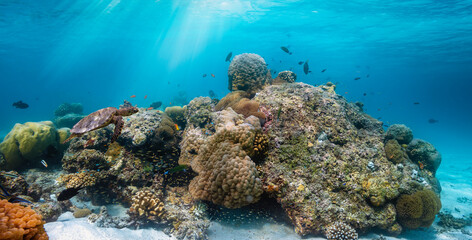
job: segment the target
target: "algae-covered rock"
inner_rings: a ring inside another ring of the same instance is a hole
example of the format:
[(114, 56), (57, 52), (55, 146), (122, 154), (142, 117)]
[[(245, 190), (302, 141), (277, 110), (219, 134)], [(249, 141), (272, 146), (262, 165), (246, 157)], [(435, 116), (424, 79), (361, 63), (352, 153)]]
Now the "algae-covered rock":
[(2, 152), (6, 160), (6, 169), (21, 169), (30, 166), (38, 166), (40, 161), (44, 158), (48, 158), (53, 159), (61, 154), (59, 150), (61, 146), (61, 142), (59, 141), (64, 134), (62, 130), (59, 134), (51, 121), (44, 121), (42, 122), (27, 122), (24, 124), (17, 123), (6, 137), (2, 143), (0, 143), (0, 152)]
[[(413, 174), (417, 166), (406, 160), (401, 166), (388, 158), (384, 144), (385, 138), (381, 122), (365, 114), (356, 104), (350, 103), (335, 93), (333, 85), (316, 87), (301, 83), (288, 84), (267, 86), (254, 97), (267, 117), (262, 130), (268, 134), (270, 144), (267, 157), (260, 167), (264, 190), (271, 196), (275, 197), (287, 213), (295, 227), (295, 231), (300, 235), (313, 234), (322, 234), (325, 227), (336, 221), (341, 221), (361, 232), (373, 228), (383, 229), (389, 234), (399, 234), (402, 229), (396, 220), (395, 202), (399, 194), (417, 191), (434, 185), (435, 178), (422, 178), (420, 173)], [(394, 153), (398, 154), (398, 159), (407, 159), (402, 148), (398, 149), (398, 143), (392, 142)]]

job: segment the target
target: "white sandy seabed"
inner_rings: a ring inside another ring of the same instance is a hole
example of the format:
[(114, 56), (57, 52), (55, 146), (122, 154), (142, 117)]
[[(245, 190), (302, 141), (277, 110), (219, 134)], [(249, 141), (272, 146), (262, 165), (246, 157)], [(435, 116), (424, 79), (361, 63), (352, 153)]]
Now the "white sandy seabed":
[[(92, 240), (115, 239), (119, 240), (124, 239), (168, 240), (175, 239), (156, 229), (129, 229), (101, 228), (89, 223), (86, 218), (76, 219), (73, 217), (71, 212), (66, 212), (55, 222), (48, 223), (44, 226), (51, 240)], [(451, 213), (456, 217), (467, 216), (472, 213), (472, 163), (470, 167), (459, 164), (452, 164), (452, 162), (461, 163), (456, 157), (448, 156), (444, 156), (442, 165), (437, 174), (442, 186), (441, 198), (443, 207), (441, 211), (447, 211)], [(212, 222), (210, 226), (208, 235), (210, 240), (237, 240), (241, 239), (254, 240), (272, 240), (276, 239), (291, 240), (297, 240), (302, 239), (293, 230), (291, 226), (279, 223), (264, 223), (241, 226), (234, 226)], [(458, 230), (440, 233), (436, 232), (437, 226), (437, 219), (431, 228), (425, 230), (409, 231), (397, 237), (385, 237), (389, 240), (408, 240), (412, 239), (427, 240), (472, 240), (472, 236)], [(370, 240), (379, 237), (377, 234), (362, 235), (359, 239)], [(320, 240), (325, 239), (320, 237), (305, 237), (306, 240)], [(467, 227), (465, 231), (472, 232), (472, 227)], [(460, 198), (469, 200), (463, 201), (459, 201)], [(109, 209), (111, 215), (114, 209)], [(465, 161), (471, 163), (471, 159)], [(449, 158), (451, 160), (448, 165)]]

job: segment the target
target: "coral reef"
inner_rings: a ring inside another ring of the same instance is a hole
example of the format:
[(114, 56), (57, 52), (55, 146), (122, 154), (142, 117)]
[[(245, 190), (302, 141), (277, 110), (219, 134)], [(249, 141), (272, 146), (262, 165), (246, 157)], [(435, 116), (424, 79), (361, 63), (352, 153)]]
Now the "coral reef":
[(37, 213), (29, 207), (25, 207), (17, 203), (10, 203), (6, 200), (0, 200), (0, 239), (38, 239), (40, 240), (49, 239), (45, 231), (43, 224), (45, 223)]
[(220, 111), (227, 108), (228, 107), (230, 107), (234, 105), (242, 99), (244, 98), (248, 98), (249, 96), (250, 95), (246, 92), (244, 91), (234, 91), (229, 93), (219, 101), (215, 108), (216, 111)]
[(423, 140), (419, 139), (413, 139), (408, 145), (408, 149), (407, 153), (412, 161), (420, 165), (420, 168), (430, 171), (434, 175), (439, 167), (442, 158), (440, 154), (433, 145)]
[(358, 239), (358, 235), (357, 233), (353, 228), (346, 224), (342, 222), (335, 222), (326, 228), (325, 233), (327, 239), (330, 240), (356, 240)]
[(19, 170), (28, 167), (36, 167), (41, 165), (40, 160), (47, 159), (49, 164), (54, 164), (58, 162), (62, 156), (62, 151), (63, 146), (60, 141), (67, 134), (64, 129), (58, 131), (50, 121), (44, 121), (42, 122), (27, 122), (24, 124), (16, 124), (8, 134), (0, 145), (0, 151), (4, 156), (6, 160), (6, 169), (15, 170)]
[(286, 83), (291, 83), (295, 82), (297, 77), (296, 74), (291, 71), (283, 71), (279, 73), (277, 77), (273, 80), (272, 84), (274, 85)]
[(413, 134), (410, 128), (402, 124), (392, 124), (387, 130), (385, 137), (387, 140), (392, 139), (396, 140), (399, 144), (408, 144), (412, 141), (413, 137)]
[(63, 175), (59, 177), (58, 182), (64, 183), (66, 186), (66, 188), (76, 188), (93, 186), (95, 185), (100, 174), (98, 172), (94, 171), (83, 171), (79, 173), (78, 173)]
[(190, 164), (193, 170), (199, 174), (193, 179), (189, 185), (189, 189), (192, 196), (198, 199), (211, 201), (229, 208), (238, 208), (258, 201), (262, 192), (262, 186), (257, 173), (254, 163), (249, 156), (254, 154), (254, 140), (256, 131), (261, 129), (259, 124), (255, 126), (245, 122), (243, 117), (232, 110), (230, 109), (218, 112), (215, 120), (216, 128), (216, 133), (207, 138), (205, 142), (198, 151), (198, 155)]
[(433, 222), (436, 216), (441, 208), (441, 202), (439, 198), (433, 191), (429, 190), (422, 190), (410, 195), (405, 194), (400, 196), (397, 201), (396, 208), (399, 223), (403, 226), (410, 229), (415, 229), (421, 227), (429, 227)]
[(418, 170), (418, 166), (404, 158), (403, 164), (397, 164), (388, 159), (385, 153), (385, 137), (381, 122), (365, 114), (359, 106), (353, 103), (349, 103), (342, 97), (335, 93), (333, 83), (317, 87), (301, 83), (267, 86), (253, 98), (268, 118), (262, 129), (269, 138), (268, 156), (261, 164), (260, 168), (263, 189), (278, 201), (285, 210), (295, 227), (295, 231), (300, 235), (313, 234), (322, 234), (325, 226), (337, 221), (344, 222), (360, 232), (376, 227), (384, 230), (391, 234), (398, 234), (403, 230), (396, 220), (395, 201), (399, 194), (412, 193), (427, 187), (436, 188), (437, 180), (433, 177), (426, 177), (424, 173)]
[(231, 62), (228, 71), (229, 84), (228, 87), (230, 91), (241, 90), (245, 91), (252, 95), (262, 88), (265, 83), (270, 83), (272, 79), (269, 71), (267, 65), (262, 57), (256, 54), (248, 53), (243, 53), (245, 54), (236, 55)]

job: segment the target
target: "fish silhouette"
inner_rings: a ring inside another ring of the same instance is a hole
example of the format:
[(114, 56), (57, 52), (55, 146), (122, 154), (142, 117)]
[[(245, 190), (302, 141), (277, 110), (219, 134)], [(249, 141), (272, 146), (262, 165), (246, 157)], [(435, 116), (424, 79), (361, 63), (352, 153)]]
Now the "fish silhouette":
[(20, 109), (25, 109), (29, 107), (29, 105), (25, 103), (20, 100), (21, 101), (18, 101), (12, 104), (12, 106), (13, 106)]
[(303, 70), (306, 75), (309, 73), (309, 69), (308, 60), (304, 63), (303, 68)]
[(227, 53), (229, 54), (227, 55), (225, 60), (226, 62), (230, 62), (232, 56), (232, 52), (229, 52), (231, 53)]

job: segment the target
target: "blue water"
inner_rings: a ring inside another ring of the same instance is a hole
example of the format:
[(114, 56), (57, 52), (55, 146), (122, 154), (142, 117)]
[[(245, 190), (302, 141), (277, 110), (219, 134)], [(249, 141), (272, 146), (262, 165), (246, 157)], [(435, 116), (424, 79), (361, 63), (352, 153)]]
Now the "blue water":
[[(472, 165), (472, 106), (472, 1), (445, 1), (423, 0), (399, 1), (384, 0), (322, 1), (309, 0), (259, 1), (235, 0), (184, 0), (180, 1), (160, 0), (40, 0), (1, 0), (0, 5), (0, 78), (1, 82), (0, 107), (0, 137), (5, 136), (14, 124), (29, 121), (52, 120), (55, 107), (64, 102), (81, 102), (86, 113), (108, 106), (118, 106), (126, 98), (139, 106), (148, 107), (153, 101), (162, 101), (167, 106), (180, 91), (185, 91), (188, 100), (205, 95), (212, 89), (220, 98), (227, 93), (227, 71), (229, 63), (224, 60), (229, 51), (234, 55), (247, 52), (257, 53), (264, 57), (270, 68), (279, 71), (291, 69), (298, 75), (298, 81), (319, 85), (330, 80), (338, 85), (337, 92), (351, 101), (363, 101), (366, 112), (388, 124), (403, 123), (411, 127), (415, 136), (432, 142), (449, 161), (460, 160)], [(305, 75), (297, 62), (308, 60), (312, 73)], [(14, 108), (10, 105), (20, 99), (31, 106), (24, 110)], [(287, 46), (294, 53), (288, 56), (279, 46)], [(439, 121), (434, 124), (427, 123), (431, 117)]]

